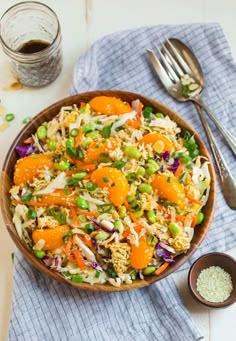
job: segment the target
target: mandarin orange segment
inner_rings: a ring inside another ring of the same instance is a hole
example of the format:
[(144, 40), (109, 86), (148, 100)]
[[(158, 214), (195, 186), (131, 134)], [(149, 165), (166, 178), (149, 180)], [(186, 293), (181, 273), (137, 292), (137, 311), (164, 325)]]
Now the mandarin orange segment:
[(39, 202), (44, 204), (48, 204), (48, 206), (52, 205), (65, 206), (67, 207), (76, 206), (76, 195), (72, 194), (70, 194), (66, 195), (64, 190), (62, 189), (58, 189), (53, 192), (42, 196)]
[(183, 184), (178, 181), (175, 177), (161, 174), (156, 174), (154, 178), (152, 183), (152, 187), (156, 190), (157, 190), (158, 196), (161, 199), (166, 199), (178, 205), (179, 207), (184, 209), (186, 207), (185, 196), (185, 192)]
[(128, 194), (129, 188), (128, 182), (126, 178), (121, 171), (115, 168), (109, 167), (104, 167), (94, 171), (91, 176), (91, 181), (97, 184), (98, 187), (103, 188), (108, 188), (109, 192), (109, 197), (112, 203), (116, 206), (120, 206), (125, 200)]
[(36, 177), (39, 173), (39, 172), (45, 169), (53, 170), (54, 169), (54, 165), (52, 160), (48, 155), (40, 154), (33, 154), (18, 160), (15, 166), (14, 179), (14, 184), (17, 185), (23, 184), (27, 182), (27, 181), (31, 182), (35, 176)]
[(110, 137), (110, 138), (106, 140), (103, 142), (96, 142), (96, 141), (91, 144), (87, 150), (86, 153), (84, 160), (85, 165), (86, 164), (90, 164), (94, 162), (95, 161), (101, 161), (101, 154), (103, 153), (107, 153), (110, 151), (114, 150), (118, 147), (118, 143), (117, 142), (114, 138)]
[(102, 96), (98, 96), (94, 98), (89, 102), (89, 103), (92, 109), (96, 112), (98, 112), (109, 116), (110, 115), (120, 115), (131, 112), (133, 110), (132, 109), (129, 104), (119, 99), (114, 97)]
[(147, 238), (146, 236), (142, 236), (139, 240), (139, 245), (137, 246), (131, 244), (131, 249), (130, 262), (132, 267), (136, 269), (142, 269), (146, 267), (150, 262), (153, 256), (154, 252), (154, 247), (149, 245), (147, 242)]
[(70, 229), (68, 225), (61, 225), (52, 229), (36, 230), (32, 233), (32, 238), (35, 244), (40, 240), (44, 240), (45, 242), (45, 246), (44, 244), (43, 250), (47, 250), (51, 251), (60, 247), (64, 244), (63, 240), (62, 238), (68, 233)]
[(164, 146), (164, 151), (171, 151), (173, 147), (173, 146), (170, 140), (166, 137), (156, 132), (152, 133), (150, 133), (146, 135), (141, 139), (137, 142), (140, 144), (149, 144), (153, 145), (157, 142), (159, 141), (163, 142)]

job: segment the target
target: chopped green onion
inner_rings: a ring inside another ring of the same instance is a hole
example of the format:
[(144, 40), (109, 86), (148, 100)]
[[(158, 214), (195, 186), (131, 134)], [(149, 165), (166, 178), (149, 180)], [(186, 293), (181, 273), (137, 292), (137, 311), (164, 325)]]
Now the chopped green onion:
[(14, 252), (11, 253), (12, 262), (14, 262)]
[(70, 136), (75, 137), (77, 137), (79, 133), (79, 129), (77, 128), (73, 128), (70, 133)]
[(5, 119), (8, 123), (9, 122), (15, 119), (15, 115), (13, 113), (9, 113), (5, 115)]
[(83, 281), (83, 280), (82, 276), (78, 275), (73, 275), (72, 277), (72, 281), (76, 283), (82, 283)]
[(191, 163), (190, 163), (186, 165), (187, 170), (188, 169), (192, 169), (193, 168), (193, 164)]
[(95, 128), (93, 124), (90, 123), (84, 126), (83, 127), (83, 132), (84, 134), (89, 133), (93, 131), (94, 131)]
[(126, 177), (129, 183), (131, 183), (137, 179), (137, 177), (136, 173), (129, 173)]
[(110, 154), (104, 153), (100, 153), (99, 157), (99, 161), (103, 163), (107, 163), (111, 161), (109, 155)]
[(112, 207), (112, 205), (110, 204), (104, 204), (97, 206), (97, 211), (102, 214), (103, 213), (107, 213), (111, 211)]
[(73, 175), (72, 176), (74, 179), (78, 180), (82, 180), (87, 174), (87, 172), (79, 171), (81, 172), (76, 173)]
[(104, 176), (105, 177), (102, 177), (104, 183), (108, 183), (109, 181), (108, 177)]
[(168, 177), (167, 180), (168, 183), (170, 183), (172, 179), (170, 178), (172, 177)]
[(24, 118), (22, 121), (23, 124), (25, 124), (29, 122), (30, 120), (31, 122), (32, 117), (29, 116), (29, 117)]
[(107, 271), (112, 278), (115, 278), (117, 275), (115, 271), (116, 270), (109, 268), (111, 269), (107, 269)]
[(62, 238), (65, 243), (68, 241), (69, 237), (73, 235), (73, 233), (70, 229), (70, 231), (66, 233), (63, 237), (64, 238)]
[(95, 229), (95, 228), (94, 224), (90, 223), (87, 223), (84, 228), (85, 232), (88, 234), (92, 233)]
[(157, 237), (156, 238), (153, 234), (149, 234), (149, 237), (148, 235), (147, 241), (148, 245), (154, 247), (157, 243), (158, 242)]
[(21, 201), (24, 202), (29, 202), (32, 198), (32, 193), (31, 192), (28, 192), (24, 193), (21, 197)]
[(143, 114), (144, 118), (150, 120), (151, 119), (152, 111), (153, 113), (153, 108), (148, 106), (144, 108), (146, 109), (143, 110)]
[(100, 272), (98, 271), (96, 271), (95, 278), (99, 278), (100, 276)]
[(121, 169), (126, 165), (126, 162), (122, 161), (123, 160), (119, 160), (114, 162), (113, 162), (111, 166), (114, 168)]
[(187, 179), (188, 173), (186, 172), (184, 173), (180, 176), (179, 181), (181, 183), (185, 183), (186, 179)]
[(111, 129), (112, 125), (106, 125), (108, 126), (104, 126), (101, 133), (103, 138), (109, 138), (111, 134)]
[(97, 233), (95, 237), (94, 237), (97, 241), (101, 241), (105, 240), (110, 237), (110, 234), (106, 232), (100, 231), (102, 232)]
[(95, 189), (96, 191), (97, 185), (95, 184), (87, 184), (86, 187), (86, 189), (90, 192), (94, 191)]
[(31, 219), (35, 219), (37, 217), (37, 213), (34, 207), (29, 207), (27, 214), (28, 218)]
[(135, 280), (137, 277), (137, 272), (136, 271), (132, 271), (130, 274), (131, 280)]

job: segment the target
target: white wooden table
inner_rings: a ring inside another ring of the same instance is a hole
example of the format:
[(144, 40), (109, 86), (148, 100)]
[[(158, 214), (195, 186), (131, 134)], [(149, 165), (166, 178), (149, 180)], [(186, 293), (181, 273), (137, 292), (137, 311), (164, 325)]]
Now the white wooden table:
[[(219, 22), (223, 27), (226, 36), (230, 44), (234, 58), (236, 59), (236, 33), (235, 28), (236, 0), (230, 0), (205, 0), (192, 1), (188, 0), (147, 0), (143, 1), (131, 0), (63, 0), (40, 0), (45, 4), (49, 5), (58, 15), (62, 28), (64, 56), (64, 67), (60, 76), (53, 84), (41, 89), (29, 89), (25, 88), (17, 91), (2, 91), (2, 87), (11, 83), (12, 79), (7, 59), (0, 49), (0, 99), (9, 112), (16, 113), (16, 118), (12, 123), (9, 129), (0, 133), (0, 166), (2, 165), (6, 151), (16, 135), (22, 127), (22, 119), (28, 116), (33, 116), (41, 110), (56, 101), (68, 95), (74, 65), (79, 55), (89, 48), (94, 41), (103, 36), (118, 30), (143, 26), (147, 25), (188, 23), (197, 22)], [(209, 310), (196, 304), (190, 296), (187, 287), (187, 271), (182, 271), (173, 275), (184, 302), (194, 320), (204, 336), (206, 341), (236, 340), (235, 331), (236, 304), (224, 310)], [(0, 240), (0, 341), (6, 340), (10, 315), (13, 266), (11, 254), (14, 250), (14, 246), (7, 233), (1, 217)], [(0, 16), (10, 6), (21, 1), (11, 0), (0, 0)], [(236, 258), (236, 248), (228, 252)]]

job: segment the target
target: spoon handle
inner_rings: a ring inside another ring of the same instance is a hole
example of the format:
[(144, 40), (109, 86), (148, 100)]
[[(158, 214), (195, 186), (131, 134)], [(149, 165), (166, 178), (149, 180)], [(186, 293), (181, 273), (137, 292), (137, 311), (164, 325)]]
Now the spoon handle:
[(230, 208), (236, 210), (236, 183), (228, 167), (224, 158), (217, 145), (216, 141), (210, 128), (207, 122), (199, 105), (195, 103), (195, 106), (202, 123), (203, 126), (208, 139), (209, 144), (211, 148), (218, 170), (219, 173), (221, 186), (223, 195), (224, 195), (225, 200)]
[(215, 115), (207, 106), (203, 101), (201, 97), (199, 96), (195, 96), (191, 98), (191, 99), (199, 105), (201, 106), (211, 119), (224, 137), (232, 151), (235, 156), (236, 156), (236, 140), (232, 135), (231, 133), (227, 131), (219, 120)]

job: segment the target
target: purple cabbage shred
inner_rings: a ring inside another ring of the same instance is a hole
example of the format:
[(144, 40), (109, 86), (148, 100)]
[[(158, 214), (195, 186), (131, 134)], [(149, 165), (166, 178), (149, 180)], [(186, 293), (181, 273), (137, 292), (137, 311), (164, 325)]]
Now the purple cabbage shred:
[(164, 161), (168, 162), (170, 158), (170, 153), (168, 151), (164, 151), (162, 154), (162, 157)]
[(19, 156), (24, 157), (32, 154), (36, 152), (34, 148), (33, 149), (33, 144), (22, 144), (24, 145), (20, 145), (16, 146), (16, 152), (17, 152)]
[(172, 253), (169, 251), (160, 246), (160, 241), (156, 244), (155, 251), (156, 256), (158, 256), (162, 258), (163, 258), (163, 260), (169, 263), (175, 263), (175, 261), (174, 261)]
[(175, 173), (180, 164), (180, 160), (176, 158), (175, 160), (174, 158), (174, 161), (170, 166), (168, 169), (170, 171), (174, 173)]

